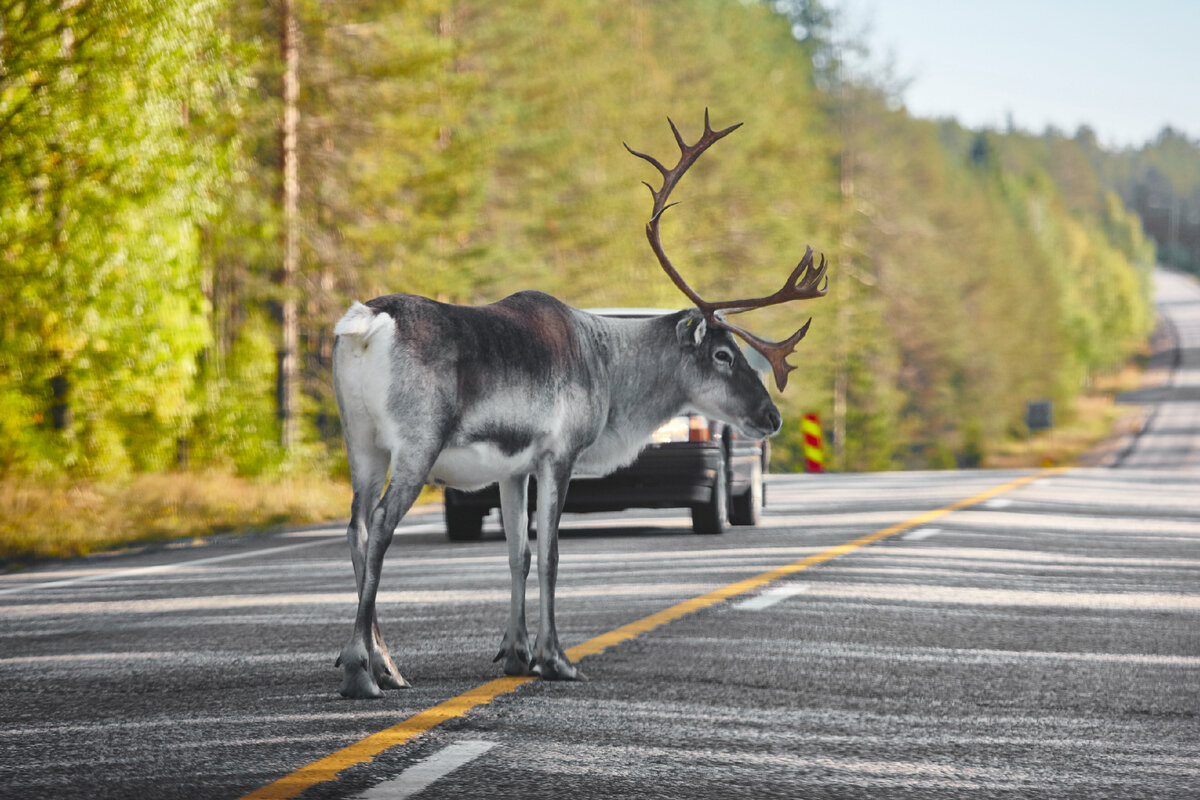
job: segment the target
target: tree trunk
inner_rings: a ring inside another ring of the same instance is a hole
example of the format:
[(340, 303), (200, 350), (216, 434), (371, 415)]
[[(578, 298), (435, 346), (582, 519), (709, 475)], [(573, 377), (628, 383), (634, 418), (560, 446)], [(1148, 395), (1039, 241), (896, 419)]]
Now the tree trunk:
[(282, 53), (284, 62), (283, 91), (282, 159), (283, 163), (283, 217), (284, 241), (281, 283), (282, 295), (281, 346), (279, 351), (277, 400), (282, 447), (290, 450), (296, 441), (298, 378), (298, 320), (296, 290), (296, 277), (299, 255), (297, 133), (299, 114), (298, 105), (299, 81), (298, 25), (293, 0), (282, 0)]

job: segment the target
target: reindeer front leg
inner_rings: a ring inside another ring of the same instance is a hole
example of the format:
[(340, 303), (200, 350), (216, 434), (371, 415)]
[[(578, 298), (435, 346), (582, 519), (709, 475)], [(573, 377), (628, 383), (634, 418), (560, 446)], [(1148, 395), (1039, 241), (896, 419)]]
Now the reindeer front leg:
[(539, 620), (532, 672), (546, 680), (577, 680), (585, 678), (569, 660), (560, 645), (556, 629), (554, 600), (558, 561), (558, 528), (571, 471), (571, 464), (544, 462), (538, 469), (537, 513), (539, 597)]
[(531, 557), (528, 539), (528, 488), (529, 476), (509, 477), (500, 482), (501, 511), (507, 543), (511, 582), (510, 611), (507, 628), (495, 661), (503, 660), (503, 668), (506, 675), (529, 675), (531, 667), (531, 654), (526, 627), (525, 604), (526, 586)]

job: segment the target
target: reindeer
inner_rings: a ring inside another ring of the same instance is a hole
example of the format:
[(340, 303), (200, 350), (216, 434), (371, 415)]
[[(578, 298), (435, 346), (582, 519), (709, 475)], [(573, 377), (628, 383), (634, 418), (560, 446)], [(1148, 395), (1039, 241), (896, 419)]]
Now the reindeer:
[[(659, 228), (668, 197), (686, 171), (706, 149), (741, 126), (712, 130), (706, 109), (703, 135), (689, 146), (668, 118), (682, 156), (670, 170), (651, 156), (626, 148), (662, 173), (661, 189), (648, 184), (654, 205), (645, 233), (662, 268), (695, 307), (656, 318), (624, 319), (596, 317), (537, 291), (523, 291), (485, 306), (457, 306), (403, 293), (354, 304), (335, 326), (333, 376), (354, 489), (348, 536), (359, 598), (353, 633), (336, 662), (344, 670), (340, 693), (349, 698), (379, 698), (382, 690), (408, 686), (385, 646), (375, 614), (382, 561), (399, 522), (426, 483), (473, 490), (498, 481), (511, 577), (509, 620), (496, 658), (507, 675), (535, 675), (548, 680), (576, 680), (583, 676), (565, 655), (556, 632), (554, 600), (558, 561), (558, 523), (573, 470), (601, 476), (633, 461), (657, 426), (686, 409), (727, 422), (754, 439), (777, 433), (782, 419), (762, 381), (738, 347), (734, 334), (767, 358), (781, 392), (793, 367), (786, 359), (806, 333), (811, 320), (783, 342), (767, 342), (726, 321), (725, 315), (826, 294), (826, 259), (814, 268), (811, 247), (778, 291), (766, 297), (708, 303), (689, 287), (664, 253)], [(540, 618), (535, 643), (530, 645), (525, 620), (525, 590), (531, 559), (528, 537), (528, 485), (535, 475)]]

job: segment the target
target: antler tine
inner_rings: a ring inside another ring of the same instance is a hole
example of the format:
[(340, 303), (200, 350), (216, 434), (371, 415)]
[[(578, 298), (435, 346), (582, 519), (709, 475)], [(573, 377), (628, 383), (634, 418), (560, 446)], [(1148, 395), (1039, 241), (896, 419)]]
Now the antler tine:
[[(828, 280), (827, 273), (828, 263), (823, 253), (820, 256), (820, 263), (816, 269), (812, 271), (812, 252), (811, 247), (806, 246), (806, 256), (808, 263), (806, 267), (803, 259), (793, 272), (790, 280), (793, 286), (799, 291), (807, 292), (806, 298), (824, 296), (828, 288)], [(795, 280), (803, 274), (803, 279), (798, 285)]]
[[(627, 143), (622, 142), (623, 146), (633, 155), (650, 163), (664, 175), (670, 171), (665, 167), (655, 158), (645, 153), (633, 150)], [(647, 186), (653, 195), (658, 195), (653, 187), (647, 182), (643, 181), (643, 184)]]
[[(678, 146), (683, 153), (686, 153), (688, 147), (677, 127), (671, 118), (667, 116), (667, 121), (671, 129)], [(707, 108), (706, 110), (705, 131), (706, 135), (710, 130), (707, 117)]]

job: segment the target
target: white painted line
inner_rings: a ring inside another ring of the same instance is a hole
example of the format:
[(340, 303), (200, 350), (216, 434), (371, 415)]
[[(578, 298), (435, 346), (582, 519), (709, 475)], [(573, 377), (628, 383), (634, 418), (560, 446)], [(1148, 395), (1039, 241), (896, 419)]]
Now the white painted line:
[(1014, 501), (1008, 498), (994, 498), (983, 503), (982, 505), (987, 508), (994, 509), (998, 509), (1007, 507), (1013, 505)]
[(0, 595), (8, 595), (41, 589), (54, 588), (87, 582), (155, 574), (195, 566), (256, 557), (262, 555), (270, 555), (328, 544), (329, 538), (320, 540), (211, 557), (160, 565), (99, 572), (69, 579), (39, 583), (28, 584), (0, 590)]
[[(406, 524), (402, 521), (395, 531), (395, 536), (400, 536), (433, 533), (444, 533), (446, 529), (443, 521), (430, 522), (414, 522)], [(326, 538), (332, 535), (345, 536), (347, 530), (343, 527), (331, 533), (329, 529), (322, 529), (290, 532), (278, 534), (278, 538), (285, 539), (309, 539), (318, 537)]]
[(933, 527), (928, 527), (924, 528), (919, 528), (904, 534), (901, 538), (905, 540), (916, 541), (927, 539), (942, 532), (942, 529)]
[(776, 587), (764, 591), (759, 594), (737, 603), (732, 607), (739, 610), (762, 610), (791, 597), (807, 591), (811, 588), (810, 584), (795, 583)]
[(464, 740), (450, 745), (428, 757), (417, 762), (394, 779), (375, 786), (366, 792), (357, 796), (359, 800), (403, 800), (419, 793), (439, 779), (482, 755), (495, 746), (495, 742), (480, 740)]
[(1098, 592), (1077, 591), (970, 588), (956, 585), (839, 583), (824, 581), (811, 584), (811, 594), (816, 597), (831, 597), (848, 598), (856, 601), (877, 600), (928, 605), (934, 604), (1054, 608), (1078, 608), (1102, 610), (1106, 612), (1123, 611), (1157, 611), (1193, 615), (1200, 611), (1200, 595), (1177, 592)]

